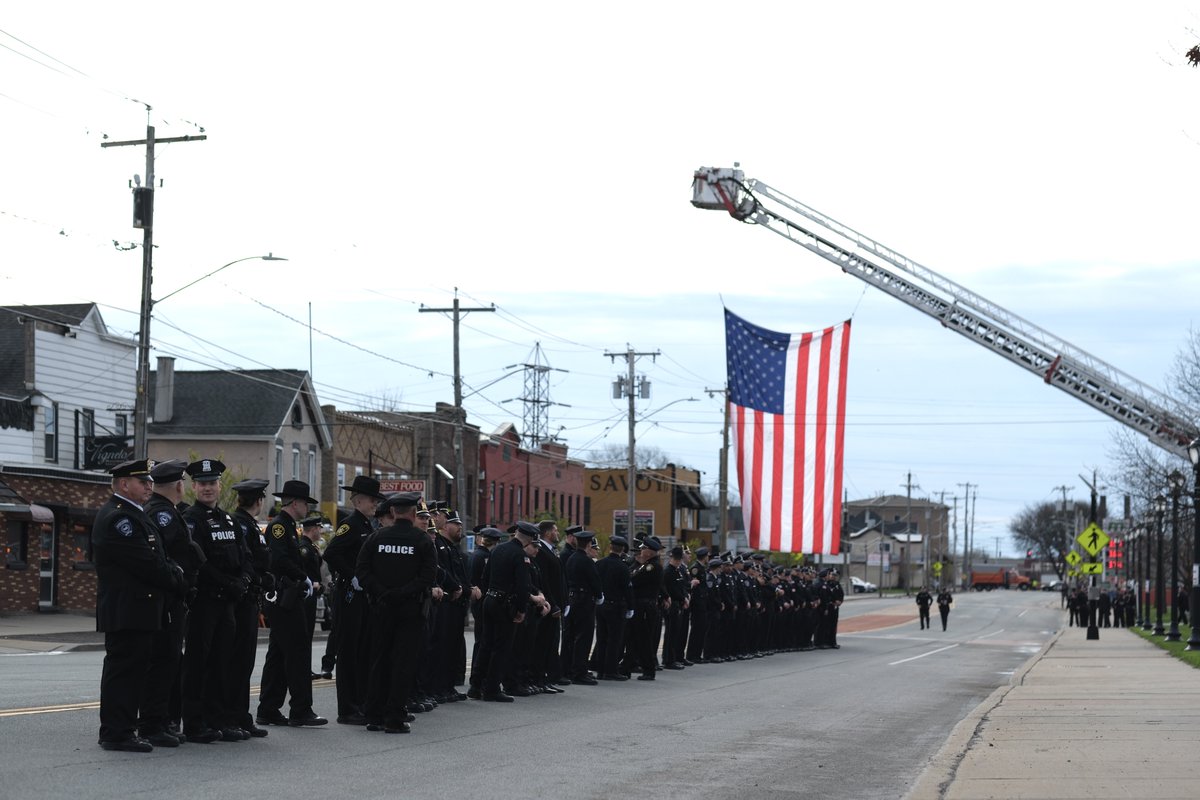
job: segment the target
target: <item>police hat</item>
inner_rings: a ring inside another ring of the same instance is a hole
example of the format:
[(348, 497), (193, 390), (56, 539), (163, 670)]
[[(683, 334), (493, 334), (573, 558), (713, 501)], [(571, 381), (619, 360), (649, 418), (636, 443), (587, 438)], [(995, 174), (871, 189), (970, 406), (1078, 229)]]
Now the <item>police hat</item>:
[(307, 516), (300, 521), (300, 524), (304, 527), (320, 526), (324, 524), (325, 520), (322, 514), (318, 513), (314, 513)]
[(629, 544), (626, 538), (622, 536), (612, 536), (610, 539), (610, 548), (615, 547), (628, 548)]
[(581, 530), (575, 534), (577, 540), (584, 542), (594, 539), (596, 535), (595, 533), (591, 531)]
[(420, 518), (428, 518), (432, 515), (428, 506), (422, 498), (417, 504), (417, 516)]
[(434, 512), (448, 514), (450, 513), (450, 505), (448, 501), (435, 501), (429, 504), (429, 511)]
[(718, 568), (724, 566), (725, 564), (724, 560), (719, 557), (710, 560), (709, 565), (710, 568)]
[(683, 555), (683, 548), (680, 546), (676, 546), (672, 548), (669, 554), (671, 558), (676, 559), (682, 559)]
[(703, 558), (709, 555), (709, 548), (702, 546), (695, 551), (695, 557), (698, 559)]
[(173, 483), (181, 480), (187, 463), (181, 460), (172, 459), (170, 460), (159, 462), (150, 469), (150, 474), (157, 483)]
[(226, 469), (225, 463), (215, 459), (201, 459), (188, 464), (185, 471), (193, 481), (211, 481), (218, 480)]
[(754, 561), (763, 561), (766, 559), (766, 555), (762, 553), (755, 553), (751, 556)]
[(130, 477), (137, 478), (141, 480), (153, 481), (152, 471), (156, 465), (156, 462), (149, 460), (143, 459), (124, 462), (111, 468), (110, 472), (113, 478), (123, 478)]
[(573, 536), (584, 530), (583, 525), (573, 525), (565, 529), (565, 535)]
[(508, 527), (508, 533), (513, 534), (520, 534), (536, 540), (540, 537), (540, 529), (535, 525), (526, 521), (519, 521)]
[(282, 498), (286, 497), (290, 498), (305, 499), (308, 504), (317, 505), (319, 501), (309, 496), (310, 492), (309, 485), (305, 482), (297, 480), (290, 480), (285, 482), (281, 491), (272, 493), (275, 497)]
[(639, 549), (649, 549), (655, 552), (662, 550), (662, 543), (656, 536), (649, 536), (642, 540), (639, 545)]
[(367, 475), (356, 475), (351, 484), (347, 486), (339, 486), (343, 490), (347, 490), (354, 494), (359, 494), (375, 498), (382, 501), (386, 499), (386, 495), (382, 494), (380, 490), (380, 482), (376, 479)]
[(481, 526), (475, 533), (482, 538), (496, 540), (503, 538), (506, 534), (498, 529), (490, 526)]
[(231, 488), (240, 495), (242, 494), (253, 495), (257, 497), (265, 497), (265, 489), (269, 485), (269, 481), (265, 479), (247, 479), (234, 484)]
[(455, 522), (461, 524), (462, 521), (457, 511), (448, 508), (443, 511), (447, 518), (445, 522)]
[(418, 492), (397, 492), (385, 498), (377, 507), (375, 513), (375, 517), (383, 517), (391, 508), (404, 509), (418, 506), (421, 502), (421, 494)]

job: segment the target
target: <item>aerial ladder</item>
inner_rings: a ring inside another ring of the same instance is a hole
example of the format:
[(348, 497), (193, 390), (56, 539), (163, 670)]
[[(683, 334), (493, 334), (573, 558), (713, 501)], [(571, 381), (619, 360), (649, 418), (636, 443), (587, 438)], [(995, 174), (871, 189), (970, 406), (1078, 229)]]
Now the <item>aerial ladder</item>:
[(921, 311), (952, 330), (1003, 357), (1145, 436), (1150, 442), (1175, 455), (1186, 458), (1188, 444), (1200, 436), (1199, 413), (1099, 359), (878, 242), (753, 178), (747, 182), (737, 164), (732, 168), (700, 168), (694, 173), (692, 205), (702, 209), (723, 210), (739, 221), (762, 226), (839, 266), (843, 271)]

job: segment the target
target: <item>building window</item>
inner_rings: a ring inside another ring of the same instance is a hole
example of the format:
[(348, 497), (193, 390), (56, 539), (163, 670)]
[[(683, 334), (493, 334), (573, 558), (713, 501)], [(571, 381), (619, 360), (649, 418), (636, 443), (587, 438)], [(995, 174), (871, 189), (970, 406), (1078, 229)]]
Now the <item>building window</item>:
[(491, 481), (489, 486), (488, 507), (488, 512), (489, 522), (498, 522), (498, 518), (496, 512), (496, 485), (495, 481)]
[(91, 409), (81, 409), (81, 435), (88, 437), (95, 437), (95, 411)]
[(58, 462), (58, 420), (59, 404), (55, 402), (43, 409), (44, 415), (45, 459), (50, 462)]
[(525, 516), (523, 513), (523, 487), (516, 487), (515, 512), (515, 517), (519, 519)]
[(536, 487), (532, 490), (534, 491), (533, 500), (533, 504), (532, 508), (534, 512), (538, 511), (540, 507), (540, 489)]
[(124, 414), (116, 414), (114, 420), (114, 431), (116, 436), (126, 436), (128, 423), (127, 416)]
[(292, 462), (292, 470), (293, 480), (301, 480), (300, 467), (300, 450), (298, 445), (293, 445), (292, 453), (293, 457)]
[(70, 533), (71, 551), (70, 555), (72, 568), (78, 570), (91, 570), (95, 568), (92, 562), (92, 542), (90, 528), (78, 524), (74, 524)]
[(311, 450), (308, 453), (308, 482), (311, 490), (316, 488), (316, 453)]
[(275, 490), (279, 492), (282, 488), (283, 460), (283, 449), (282, 444), (276, 444), (275, 461)]
[(338, 505), (344, 505), (345, 501), (345, 490), (341, 488), (346, 482), (346, 465), (338, 462), (336, 471), (338, 487), (337, 496), (337, 501)]
[(28, 530), (28, 523), (12, 520), (8, 524), (4, 542), (5, 568), (15, 570), (23, 570), (27, 568)]
[(293, 428), (302, 429), (303, 425), (303, 421), (302, 412), (298, 401), (292, 408), (291, 419), (291, 424)]
[(497, 520), (505, 520), (505, 499), (504, 495), (505, 491), (504, 483), (499, 483), (499, 490), (498, 511)]

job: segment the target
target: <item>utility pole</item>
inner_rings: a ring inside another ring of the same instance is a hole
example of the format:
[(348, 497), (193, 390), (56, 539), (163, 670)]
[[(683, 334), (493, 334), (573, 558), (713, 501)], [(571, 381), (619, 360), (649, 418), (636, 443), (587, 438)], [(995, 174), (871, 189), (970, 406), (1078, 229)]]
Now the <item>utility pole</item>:
[[(953, 508), (953, 517), (951, 521), (951, 539), (949, 551), (952, 559), (957, 553), (957, 527), (958, 517), (957, 496), (952, 496)], [(963, 569), (961, 561), (958, 568), (959, 576), (951, 576), (949, 582), (950, 586), (956, 586), (958, 577), (962, 574)]]
[[(907, 495), (906, 526), (905, 571), (905, 582), (906, 596), (911, 594), (911, 584), (912, 572), (911, 568), (912, 556), (912, 490), (914, 486), (911, 471), (907, 473), (906, 487)], [(921, 488), (917, 484), (915, 488)]]
[[(155, 144), (207, 140), (207, 135), (193, 135), (156, 139), (154, 127), (147, 122), (146, 139), (124, 141), (102, 142), (100, 147), (115, 147), (145, 145), (146, 149), (145, 186), (134, 188), (134, 227), (143, 228), (143, 261), (140, 310), (139, 317), (138, 357), (134, 417), (135, 457), (141, 459), (147, 457), (148, 385), (151, 311), (153, 302), (151, 293), (152, 279), (154, 172)], [(152, 109), (146, 104), (147, 117)]]
[(970, 523), (971, 519), (969, 507), (972, 487), (977, 488), (977, 485), (969, 483), (957, 483), (956, 485), (965, 488), (963, 529), (964, 543), (963, 556), (961, 568), (961, 574), (964, 580), (964, 589), (969, 588), (970, 584)]
[(730, 420), (729, 397), (729, 389), (727, 384), (724, 389), (704, 389), (710, 397), (719, 394), (724, 398), (722, 446), (719, 467), (719, 513), (717, 533), (719, 543), (722, 551), (727, 551), (729, 547), (727, 523), (728, 513), (728, 465)]
[(628, 369), (627, 377), (618, 380), (614, 385), (614, 400), (624, 396), (628, 398), (628, 410), (627, 505), (627, 536), (632, 550), (633, 546), (636, 499), (636, 484), (637, 474), (635, 456), (636, 439), (635, 434), (635, 397), (639, 394), (644, 399), (649, 399), (650, 383), (643, 377), (639, 385), (636, 381), (635, 368), (636, 360), (640, 357), (648, 356), (655, 360), (660, 351), (648, 352), (638, 352), (628, 345), (625, 353), (611, 353), (606, 351), (604, 355), (610, 358), (614, 363), (617, 357), (626, 358)]
[(1067, 531), (1067, 520), (1066, 516), (1067, 506), (1067, 493), (1070, 489), (1070, 486), (1062, 485), (1063, 486), (1053, 487), (1052, 491), (1061, 491), (1062, 497), (1061, 515), (1063, 534), (1063, 539), (1060, 546), (1061, 552), (1061, 563), (1063, 571), (1064, 584), (1069, 583), (1067, 579), (1068, 566), (1066, 563), (1065, 558), (1070, 548), (1070, 537)]
[(493, 303), (490, 307), (462, 308), (455, 287), (452, 308), (431, 308), (421, 305), (418, 310), (421, 313), (430, 312), (451, 313), (453, 325), (454, 423), (453, 446), (455, 454), (455, 505), (461, 517), (465, 515), (463, 524), (465, 530), (470, 530), (476, 508), (468, 508), (466, 494), (466, 474), (463, 450), (463, 428), (465, 413), (462, 407), (462, 383), (460, 367), (460, 322), (462, 315), (473, 312), (493, 312), (497, 309)]

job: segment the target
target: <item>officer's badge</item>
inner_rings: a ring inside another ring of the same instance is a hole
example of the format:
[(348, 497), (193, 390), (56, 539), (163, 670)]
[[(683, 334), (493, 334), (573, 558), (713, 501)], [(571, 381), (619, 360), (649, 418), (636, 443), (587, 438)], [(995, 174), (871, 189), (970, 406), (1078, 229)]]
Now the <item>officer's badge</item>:
[(171, 517), (169, 513), (165, 511), (159, 511), (156, 517), (157, 524), (161, 527), (165, 527), (169, 525), (171, 521)]
[(261, 545), (267, 545), (267, 541), (263, 532), (259, 530), (259, 537)]
[(335, 530), (334, 537), (342, 535), (346, 533), (351, 529), (348, 523), (344, 523)]
[(282, 539), (285, 534), (285, 527), (281, 524), (277, 523), (272, 526), (272, 534), (274, 538), (278, 539)]
[(122, 535), (128, 537), (133, 535), (134, 531), (132, 523), (128, 518), (123, 517), (115, 523), (116, 530)]

